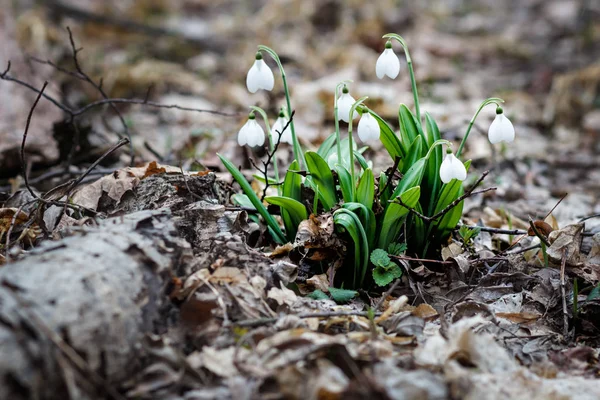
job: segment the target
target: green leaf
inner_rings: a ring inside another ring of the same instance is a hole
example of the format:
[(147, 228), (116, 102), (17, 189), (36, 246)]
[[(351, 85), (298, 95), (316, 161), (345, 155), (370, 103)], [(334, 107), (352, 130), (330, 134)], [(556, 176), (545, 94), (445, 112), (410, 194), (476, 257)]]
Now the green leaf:
[[(400, 232), (401, 226), (409, 212), (407, 208), (396, 203), (389, 203), (384, 215), (382, 224), (379, 235), (378, 247), (383, 249), (388, 248), (389, 244), (394, 241)], [(420, 187), (416, 186), (406, 191), (400, 195), (401, 201), (409, 207), (414, 208), (418, 203), (420, 195)]]
[(353, 290), (341, 289), (330, 287), (328, 289), (331, 296), (336, 303), (345, 303), (349, 301), (358, 295), (358, 292), (357, 292)]
[(423, 157), (413, 164), (411, 168), (404, 175), (400, 181), (398, 185), (394, 191), (391, 197), (392, 199), (412, 188), (418, 186), (420, 186), (422, 179), (425, 167), (425, 158)]
[(371, 250), (376, 234), (376, 218), (374, 213), (372, 209), (368, 208), (361, 203), (353, 202), (345, 203), (342, 206), (342, 207), (356, 214), (358, 217), (367, 237), (368, 247)]
[(334, 223), (338, 231), (342, 233), (347, 232), (351, 238), (354, 249), (354, 257), (345, 259), (352, 264), (353, 271), (353, 287), (361, 287), (365, 276), (368, 264), (369, 246), (365, 231), (357, 215), (353, 212), (344, 208), (336, 210), (333, 214)]
[(335, 170), (337, 173), (340, 187), (344, 201), (345, 202), (354, 202), (354, 186), (350, 172), (342, 165), (336, 163)]
[(247, 195), (238, 193), (231, 195), (231, 199), (233, 203), (233, 204), (238, 205), (238, 206), (250, 209), (256, 209), (253, 204), (250, 200)]
[(586, 299), (587, 301), (592, 300), (599, 299), (600, 297), (600, 284), (599, 284), (591, 290)]
[(379, 267), (374, 268), (372, 273), (374, 281), (378, 286), (385, 286), (392, 282), (393, 280), (402, 277), (402, 270), (398, 265), (394, 263), (390, 263), (390, 267), (386, 269)]
[(306, 296), (307, 297), (316, 300), (329, 300), (329, 296), (321, 290), (317, 289)]
[(407, 249), (407, 244), (405, 243), (391, 243), (388, 248), (388, 254), (395, 255), (397, 256), (403, 254)]
[(327, 159), (329, 152), (334, 146), (336, 141), (336, 137), (335, 132), (334, 132), (326, 138), (320, 146), (317, 152), (322, 158)]
[[(264, 184), (266, 181), (264, 177), (264, 176), (257, 174), (253, 174), (252, 177), (256, 180)], [(269, 184), (271, 185), (275, 185), (279, 183), (276, 179), (269, 177)]]
[[(433, 215), (433, 211), (442, 183), (439, 176), (439, 172), (443, 159), (443, 155), (442, 146), (436, 146), (431, 155), (427, 163), (426, 170), (423, 180), (422, 186), (424, 189), (424, 194), (420, 201), (427, 213), (427, 215)], [(441, 139), (441, 135), (438, 127), (436, 123), (430, 115), (426, 113), (427, 143), (428, 148), (436, 141)]]
[(399, 156), (402, 160), (406, 157), (406, 152), (401, 141), (394, 132), (394, 131), (381, 117), (371, 110), (369, 112), (377, 121), (381, 130), (380, 135), (380, 139), (383, 145), (388, 152), (392, 160), (394, 160)]
[[(462, 201), (441, 218), (433, 222), (431, 226), (436, 230), (436, 235), (440, 240), (444, 240), (457, 225), (461, 218), (464, 205), (464, 201)], [(438, 200), (433, 214), (436, 214), (444, 209), (463, 194), (464, 194), (463, 183), (464, 182), (453, 179), (452, 181), (442, 186)], [(472, 161), (469, 160), (464, 163), (466, 169), (468, 170)]]
[(282, 194), (283, 196), (291, 198), (300, 202), (302, 201), (302, 178), (299, 174), (292, 172), (300, 169), (299, 164), (297, 160), (294, 160), (290, 165), (284, 179), (282, 190)]
[[(283, 210), (289, 215), (291, 223), (289, 227), (286, 225), (286, 231), (290, 233), (290, 230), (296, 232), (298, 227), (300, 223), (308, 218), (308, 214), (304, 205), (296, 200), (288, 197), (282, 196), (268, 196), (264, 199), (269, 203), (280, 207), (283, 215)], [(289, 241), (293, 241), (293, 237), (292, 239)], [(295, 232), (294, 237), (295, 239)]]
[(409, 168), (417, 162), (421, 157), (422, 150), (423, 144), (423, 140), (421, 136), (417, 136), (412, 143), (409, 149), (408, 154), (403, 167), (402, 173), (405, 174)]
[(370, 165), (361, 153), (360, 151), (356, 151), (356, 149), (354, 152), (354, 156), (356, 160), (359, 164), (363, 170), (370, 168)]
[(371, 209), (373, 204), (374, 197), (375, 185), (374, 176), (372, 170), (368, 168), (364, 172), (361, 177), (357, 188), (356, 197), (356, 201), (363, 204), (368, 208)]
[[(421, 127), (420, 122), (417, 122), (416, 118), (408, 108), (405, 104), (401, 104), (399, 108), (399, 112), (400, 132), (402, 140), (405, 146), (411, 145), (417, 136), (424, 136)], [(407, 150), (407, 158), (410, 154)], [(425, 136), (422, 138), (426, 140)], [(420, 157), (423, 154), (419, 154)]]
[[(380, 173), (379, 182), (378, 194), (380, 202), (385, 208), (391, 196), (393, 191), (392, 185), (387, 185), (388, 178), (386, 174), (383, 171)], [(383, 192), (384, 187), (385, 191)]]
[[(282, 196), (301, 202), (302, 200), (302, 177), (298, 174), (290, 171), (295, 171), (299, 169), (299, 164), (295, 159), (290, 165), (283, 182), (282, 191)], [(287, 237), (290, 242), (294, 241), (297, 231), (298, 224), (292, 218), (289, 212), (282, 208), (281, 215), (285, 227)]]
[[(337, 156), (337, 145), (330, 148), (326, 156), (327, 157), (322, 157), (327, 163), (329, 165), (330, 169), (334, 169), (336, 164), (340, 164), (344, 166), (349, 170), (350, 151), (349, 146), (349, 142), (348, 138), (343, 138), (340, 143), (341, 151), (341, 162)], [(353, 152), (356, 152), (357, 146), (355, 141), (353, 141)]]
[(286, 243), (287, 241), (277, 222), (269, 213), (243, 175), (231, 162), (221, 155), (217, 153), (218, 156), (223, 164), (243, 190), (243, 191), (256, 209), (266, 222), (269, 228), (271, 228), (273, 234), (273, 238), (277, 243), (282, 244)]
[(381, 249), (376, 249), (372, 251), (370, 258), (372, 264), (376, 266), (386, 268), (391, 262), (387, 252), (385, 250)]
[(337, 202), (335, 184), (334, 179), (329, 166), (323, 159), (323, 158), (316, 153), (308, 150), (305, 154), (307, 164), (307, 168), (311, 175), (310, 175), (313, 185), (318, 187), (318, 196), (325, 210), (326, 211), (330, 210)]

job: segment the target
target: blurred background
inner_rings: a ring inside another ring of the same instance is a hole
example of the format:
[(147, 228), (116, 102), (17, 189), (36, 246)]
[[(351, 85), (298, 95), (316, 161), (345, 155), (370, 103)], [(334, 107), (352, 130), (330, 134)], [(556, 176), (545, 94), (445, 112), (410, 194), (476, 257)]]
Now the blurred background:
[[(146, 0), (5, 0), (0, 10), (0, 70), (11, 60), (10, 74), (39, 88), (46, 79), (50, 83), (46, 92), (75, 107), (101, 98), (92, 86), (39, 61), (48, 60), (69, 71), (74, 69), (67, 27), (71, 27), (82, 67), (96, 81), (102, 78), (104, 91), (111, 97), (149, 99), (162, 103), (234, 113), (235, 117), (127, 105), (119, 107), (129, 127), (138, 162), (157, 159), (175, 165), (193, 159), (210, 168), (218, 168), (217, 150), (244, 167), (248, 150), (239, 148), (235, 139), (251, 104), (266, 108), (273, 120), (284, 100), (280, 76), (275, 70), (275, 90), (250, 95), (245, 86), (245, 75), (253, 62), (257, 44), (265, 44), (279, 52), (288, 76), (298, 135), (306, 147), (316, 146), (333, 131), (333, 89), (340, 80), (354, 79), (349, 91), (356, 98), (369, 95), (368, 105), (394, 124), (399, 103), (412, 104), (409, 78), (400, 46), (393, 45), (401, 60), (401, 75), (395, 80), (377, 80), (374, 65), (384, 46), (383, 33), (396, 32), (407, 40), (414, 63), (423, 109), (437, 120), (444, 138), (460, 141), (473, 114), (483, 99), (498, 95), (506, 100), (505, 111), (516, 127), (517, 141), (494, 151), (487, 140), (487, 129), (494, 116), (494, 106), (484, 109), (467, 144), (466, 157), (473, 159), (475, 169), (495, 168), (492, 176), (503, 200), (534, 200), (535, 207), (548, 208), (564, 191), (575, 193), (577, 213), (584, 214), (598, 209), (600, 178), (600, 2), (589, 0), (376, 1), (296, 0), (267, 1)], [(0, 185), (16, 184), (8, 180), (19, 173), (18, 152), (26, 118), (36, 94), (13, 82), (0, 81)], [(26, 149), (33, 176), (62, 162), (72, 143), (73, 133), (60, 124), (66, 116), (48, 101), (41, 101), (34, 117)], [(74, 161), (78, 164), (93, 161), (124, 129), (111, 109), (99, 109), (79, 117), (81, 143)], [(391, 163), (378, 144), (370, 144), (376, 167), (385, 168)], [(129, 156), (124, 152), (120, 161), (125, 166)]]

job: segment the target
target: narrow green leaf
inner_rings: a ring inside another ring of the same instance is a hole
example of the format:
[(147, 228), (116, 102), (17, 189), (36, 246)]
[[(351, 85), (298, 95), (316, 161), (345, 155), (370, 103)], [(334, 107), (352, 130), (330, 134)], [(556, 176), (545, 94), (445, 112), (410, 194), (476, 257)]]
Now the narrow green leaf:
[(290, 218), (290, 225), (286, 227), (286, 232), (294, 232), (293, 236), (290, 240), (290, 235), (288, 235), (288, 239), (293, 242), (297, 228), (302, 221), (308, 219), (308, 215), (304, 205), (296, 200), (288, 197), (280, 196), (268, 196), (264, 199), (269, 203), (280, 207), (283, 215), (284, 210)]
[(358, 217), (367, 237), (368, 247), (371, 250), (376, 234), (376, 218), (374, 213), (372, 209), (368, 208), (361, 203), (355, 202), (350, 202), (348, 203), (344, 203), (342, 207), (355, 213)]
[(335, 164), (335, 169), (337, 173), (340, 187), (344, 201), (345, 202), (354, 202), (354, 186), (350, 172), (343, 166), (339, 164)]
[(356, 201), (363, 204), (369, 209), (371, 209), (373, 204), (374, 198), (375, 184), (374, 177), (373, 173), (371, 169), (365, 169), (365, 170), (359, 181), (356, 194)]
[(231, 195), (231, 199), (234, 204), (245, 208), (252, 209), (256, 210), (253, 203), (250, 200), (247, 195), (239, 193), (238, 193)]
[(352, 239), (354, 250), (354, 257), (346, 259), (349, 264), (352, 264), (353, 270), (353, 287), (360, 287), (364, 279), (367, 270), (369, 253), (367, 236), (358, 217), (354, 212), (342, 208), (337, 210), (333, 214), (334, 224), (339, 231), (348, 233)]
[[(302, 201), (302, 177), (298, 174), (290, 171), (296, 171), (300, 168), (296, 159), (290, 165), (288, 170), (285, 176), (282, 188), (282, 195), (300, 202)], [(290, 242), (294, 241), (297, 231), (297, 224), (293, 221), (289, 212), (282, 208), (281, 215), (286, 231), (287, 238)]]
[[(264, 176), (257, 174), (253, 174), (252, 177), (256, 180), (264, 184), (266, 181), (264, 177)], [(277, 180), (273, 178), (269, 177), (269, 184), (272, 185), (278, 184)]]
[[(432, 228), (436, 231), (435, 235), (442, 241), (456, 226), (461, 218), (464, 205), (464, 201), (462, 201), (440, 219), (432, 223)], [(433, 215), (441, 211), (459, 197), (464, 194), (463, 183), (464, 182), (454, 179), (447, 184), (442, 185), (439, 197)], [(468, 170), (472, 161), (469, 160), (464, 163), (466, 169)]]
[(329, 300), (329, 296), (321, 290), (317, 289), (306, 296), (307, 297), (316, 300)]
[(425, 166), (425, 158), (423, 157), (413, 164), (402, 178), (393, 193), (391, 197), (392, 199), (403, 193), (409, 189), (418, 186), (420, 186), (424, 172)]
[(357, 292), (353, 290), (342, 289), (330, 287), (329, 289), (328, 287), (329, 292), (336, 303), (345, 303), (349, 301), (358, 295), (358, 292)]
[(337, 202), (336, 192), (334, 179), (329, 166), (316, 152), (308, 151), (305, 154), (307, 164), (307, 168), (310, 173), (311, 180), (313, 185), (318, 187), (318, 196), (325, 210), (326, 211), (330, 210)]
[(421, 157), (423, 145), (423, 140), (421, 136), (417, 136), (413, 141), (409, 148), (408, 155), (404, 163), (402, 173), (405, 174), (409, 168), (417, 162)]
[[(435, 205), (442, 183), (439, 176), (439, 172), (443, 158), (442, 146), (437, 146), (433, 151), (427, 163), (426, 170), (423, 180), (424, 195), (420, 200), (423, 207), (427, 211), (428, 215), (433, 215)], [(436, 123), (430, 115), (426, 112), (426, 121), (428, 148), (436, 141), (441, 139), (441, 135), (438, 127)]]
[(231, 162), (221, 155), (217, 154), (223, 164), (243, 190), (243, 191), (254, 206), (267, 223), (268, 227), (272, 229), (273, 238), (277, 243), (282, 244), (287, 242), (286, 238), (275, 219), (271, 216), (243, 175)]
[(327, 154), (328, 156), (329, 152), (334, 146), (336, 139), (335, 131), (325, 139), (318, 149), (317, 152), (322, 158), (327, 159)]
[[(380, 139), (383, 145), (388, 152), (392, 160), (394, 160), (399, 156), (402, 160), (406, 157), (406, 152), (401, 141), (398, 137), (394, 132), (394, 131), (381, 117), (371, 110), (369, 112), (377, 121), (381, 130), (380, 135)], [(410, 142), (406, 144), (408, 145)]]
[[(407, 208), (396, 203), (391, 202), (388, 206), (384, 214), (377, 247), (383, 249), (387, 249), (390, 243), (392, 243), (397, 237), (400, 232), (400, 229), (409, 212)], [(412, 208), (416, 206), (419, 200), (420, 194), (420, 187), (416, 186), (403, 192), (400, 197), (403, 203)]]
[(370, 164), (359, 151), (354, 151), (354, 155), (356, 160), (359, 164), (363, 170), (370, 168)]
[(420, 121), (417, 121), (415, 116), (405, 104), (401, 104), (399, 108), (399, 120), (400, 124), (401, 136), (405, 134), (408, 139), (408, 143), (412, 143), (417, 136), (422, 136), (425, 144), (427, 143), (427, 139), (423, 133)]

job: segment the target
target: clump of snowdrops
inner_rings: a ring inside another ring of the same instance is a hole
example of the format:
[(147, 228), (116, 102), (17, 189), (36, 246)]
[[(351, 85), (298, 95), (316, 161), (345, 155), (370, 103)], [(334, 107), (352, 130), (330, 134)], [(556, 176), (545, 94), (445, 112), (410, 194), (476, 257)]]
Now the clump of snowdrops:
[[(334, 102), (335, 130), (316, 151), (302, 149), (295, 130), (289, 89), (283, 65), (274, 49), (260, 45), (247, 76), (247, 88), (252, 93), (261, 90), (273, 90), (275, 76), (262, 57), (267, 54), (275, 61), (281, 74), (286, 103), (271, 128), (266, 111), (252, 105), (247, 123), (238, 132), (239, 145), (262, 146), (268, 138), (268, 150), (274, 154), (280, 143), (290, 143), (295, 157), (281, 180), (276, 159), (272, 164), (273, 176), (268, 176), (265, 163), (264, 177), (254, 176), (277, 189), (277, 195), (263, 197), (265, 202), (279, 207), (283, 229), (243, 175), (230, 161), (219, 155), (222, 162), (246, 194), (236, 198), (239, 203), (252, 207), (264, 220), (275, 244), (294, 243), (299, 225), (311, 215), (331, 214), (336, 234), (348, 241), (343, 272), (335, 283), (346, 288), (359, 288), (372, 283), (382, 286), (401, 276), (402, 270), (389, 256), (407, 252), (423, 256), (438, 249), (456, 227), (462, 215), (463, 202), (456, 202), (464, 193), (463, 184), (471, 162), (460, 159), (463, 148), (478, 115), (488, 105), (496, 105), (496, 117), (488, 131), (490, 143), (514, 141), (514, 127), (501, 108), (502, 98), (489, 98), (483, 101), (470, 121), (458, 149), (454, 153), (452, 143), (442, 138), (436, 122), (428, 113), (422, 116), (412, 61), (406, 42), (398, 34), (385, 34), (385, 49), (376, 61), (375, 70), (377, 77), (394, 79), (400, 74), (400, 62), (393, 49), (393, 40), (399, 43), (405, 56), (414, 100), (414, 112), (402, 103), (398, 111), (399, 132), (366, 105), (367, 96), (354, 100), (349, 91), (350, 81), (341, 82), (335, 87)], [(394, 170), (375, 176), (370, 163), (363, 155), (365, 148), (359, 149), (354, 140), (354, 121), (360, 117), (356, 131), (362, 142), (380, 141), (389, 154)], [(340, 122), (347, 123), (347, 136), (343, 140)], [(261, 116), (267, 129), (266, 133), (256, 120), (257, 113)]]

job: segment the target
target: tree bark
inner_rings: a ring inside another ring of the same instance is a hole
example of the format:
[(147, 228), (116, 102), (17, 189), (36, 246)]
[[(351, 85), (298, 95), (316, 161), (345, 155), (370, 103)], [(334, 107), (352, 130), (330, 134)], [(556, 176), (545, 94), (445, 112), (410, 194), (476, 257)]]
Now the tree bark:
[[(169, 323), (168, 314), (172, 306), (167, 295), (171, 288), (173, 273), (192, 252), (189, 243), (179, 237), (169, 209), (143, 211), (106, 220), (94, 228), (82, 228), (82, 234), (65, 238), (57, 242), (46, 242), (23, 260), (0, 269), (0, 399), (65, 398), (100, 398), (119, 397), (112, 385), (122, 381), (140, 368), (146, 352), (141, 342), (147, 333), (162, 333)], [(77, 354), (84, 360), (84, 367), (76, 362)], [(69, 355), (71, 349), (78, 353)]]

